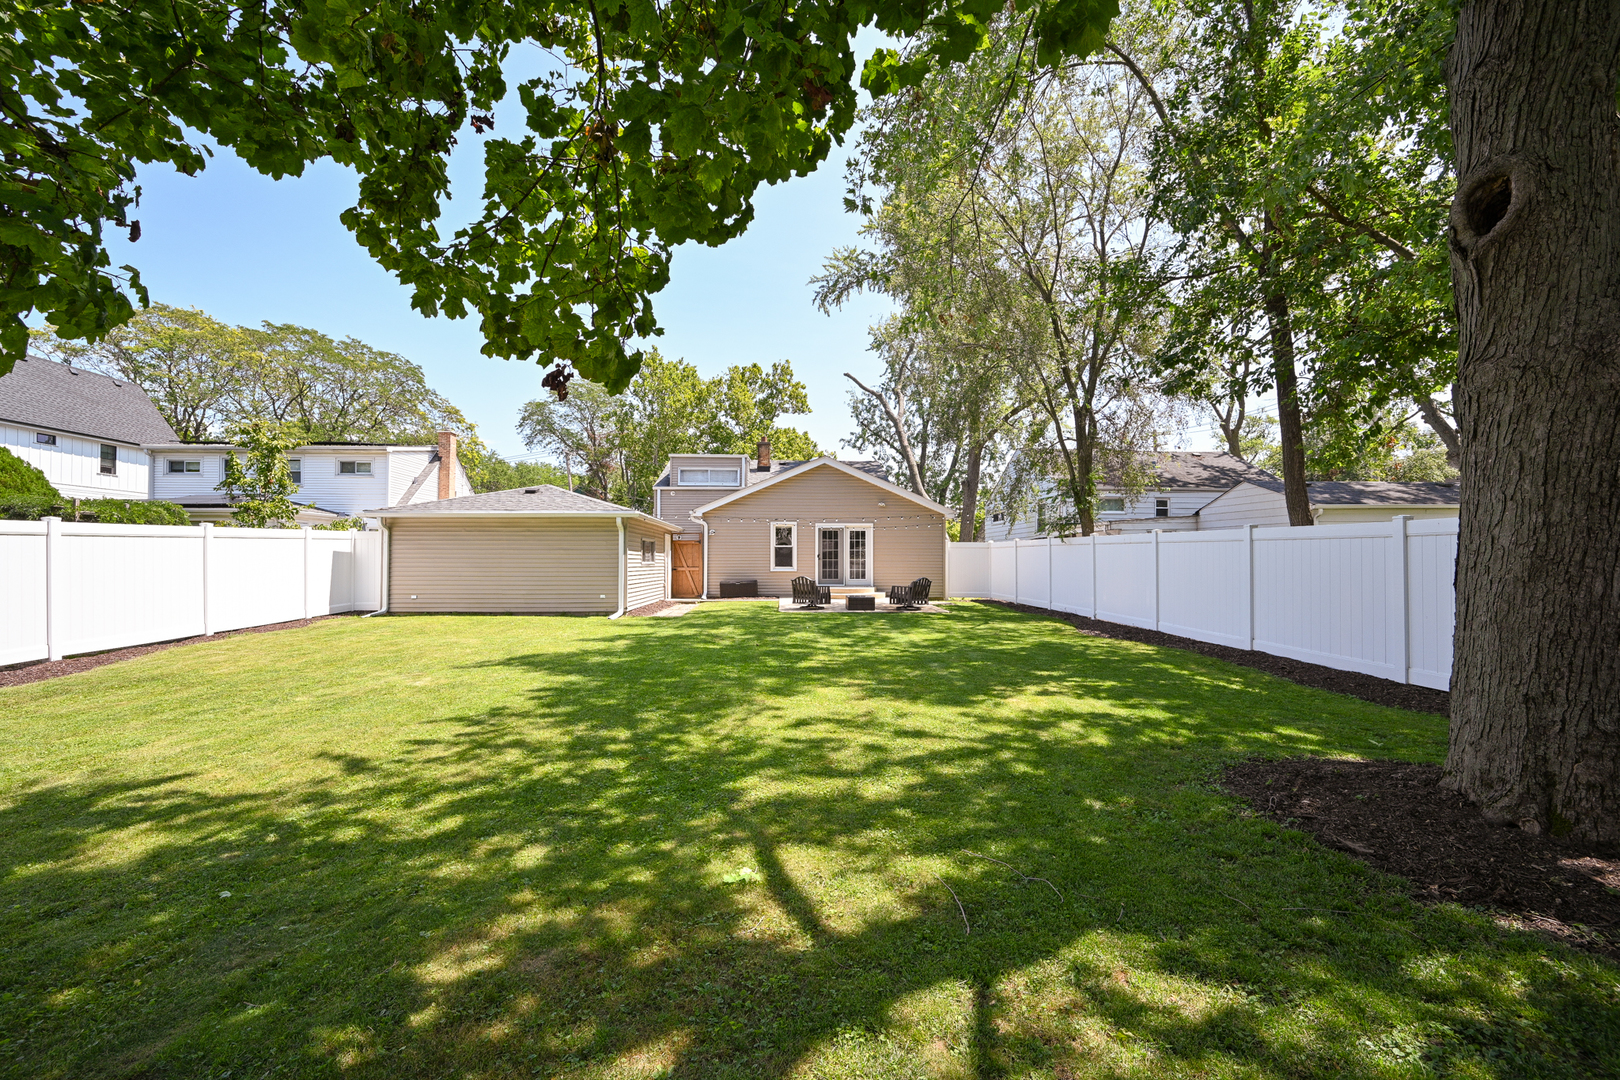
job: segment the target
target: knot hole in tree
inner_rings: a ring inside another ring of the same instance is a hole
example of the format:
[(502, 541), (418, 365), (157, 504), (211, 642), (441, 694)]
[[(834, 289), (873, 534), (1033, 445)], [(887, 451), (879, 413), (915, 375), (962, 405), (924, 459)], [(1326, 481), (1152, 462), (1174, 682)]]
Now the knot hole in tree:
[(1513, 184), (1511, 175), (1506, 173), (1484, 178), (1476, 182), (1463, 203), (1469, 227), (1475, 236), (1482, 239), (1487, 236), (1507, 214), (1513, 200)]

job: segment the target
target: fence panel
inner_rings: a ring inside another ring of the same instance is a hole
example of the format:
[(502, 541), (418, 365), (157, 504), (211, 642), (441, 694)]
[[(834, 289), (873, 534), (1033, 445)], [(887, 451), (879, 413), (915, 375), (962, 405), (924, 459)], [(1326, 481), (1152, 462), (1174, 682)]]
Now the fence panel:
[(989, 555), (991, 586), (990, 594), (993, 599), (1004, 601), (1016, 601), (1016, 544), (1001, 543), (989, 545)]
[(1280, 527), (1255, 530), (1255, 575), (1254, 594), (1255, 648), (1278, 655), (1401, 681), (1405, 678), (1404, 651), (1399, 659), (1392, 655), (1390, 584), (1396, 550), (1387, 524), (1311, 526), (1309, 536), (1297, 535), (1304, 530)]
[(1016, 584), (1017, 602), (1028, 605), (1046, 608), (1051, 605), (1050, 575), (1051, 567), (1051, 544), (1044, 540), (1014, 541), (1017, 564)]
[(0, 520), (0, 666), (44, 659), (48, 654), (46, 627), (46, 528), (45, 523)]
[(1094, 537), (1097, 549), (1096, 586), (1098, 619), (1154, 629), (1156, 601), (1154, 542), (1153, 533), (1116, 536)]
[(985, 598), (991, 596), (990, 579), (990, 562), (988, 545), (981, 542), (950, 543), (947, 548), (947, 568), (948, 588), (951, 596), (969, 598)]
[(957, 596), (990, 596), (1241, 648), (1252, 648), (1313, 663), (1441, 689), (1449, 687), (1452, 659), (1457, 519), (1414, 520), (1398, 517), (1387, 523), (1211, 530), (951, 546), (951, 592)]
[(1051, 552), (1052, 560), (1052, 600), (1050, 607), (1056, 610), (1090, 617), (1093, 609), (1093, 586), (1092, 563), (1094, 547), (1089, 538), (1071, 538), (1057, 543)]
[(61, 568), (50, 575), (51, 651), (60, 655), (80, 654), (199, 635), (204, 632), (202, 601), (203, 530), (199, 527), (108, 525), (62, 522), (52, 558), (61, 560)]
[(1441, 690), (1449, 690), (1455, 618), (1454, 576), (1458, 542), (1456, 521), (1452, 519), (1411, 520), (1407, 527), (1408, 557), (1408, 607), (1409, 617), (1408, 680), (1413, 683)]
[(1243, 649), (1249, 648), (1249, 577), (1247, 529), (1213, 531), (1162, 533), (1159, 545), (1158, 597), (1159, 629), (1163, 632)]
[(289, 530), (232, 528), (215, 530), (210, 558), (209, 622), (214, 632), (302, 619), (305, 614), (303, 591), (304, 579), (304, 553), (301, 533)]

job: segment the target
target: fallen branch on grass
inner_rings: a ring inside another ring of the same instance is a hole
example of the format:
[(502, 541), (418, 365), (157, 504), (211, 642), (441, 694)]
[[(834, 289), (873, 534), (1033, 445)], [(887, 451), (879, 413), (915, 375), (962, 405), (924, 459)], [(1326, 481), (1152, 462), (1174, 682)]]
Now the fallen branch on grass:
[[(964, 854), (995, 863), (1008, 869), (1024, 882), (1037, 881), (1048, 885), (1061, 901), (1064, 897), (1060, 890), (1049, 880), (1043, 877), (1035, 877), (1024, 874), (1012, 865), (1001, 860), (970, 851), (964, 850)], [(1082, 892), (1081, 896), (1088, 896)]]
[(945, 886), (955, 900), (964, 923), (966, 930), (965, 936), (970, 936), (971, 932), (971, 926), (962, 903), (952, 887), (940, 876), (936, 875), (941, 884)]

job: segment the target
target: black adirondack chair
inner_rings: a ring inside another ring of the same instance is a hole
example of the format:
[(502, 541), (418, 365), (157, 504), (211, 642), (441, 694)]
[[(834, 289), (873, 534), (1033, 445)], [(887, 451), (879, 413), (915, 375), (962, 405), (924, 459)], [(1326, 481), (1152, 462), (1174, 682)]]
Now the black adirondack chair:
[(931, 580), (925, 577), (914, 580), (907, 588), (908, 596), (908, 603), (903, 606), (903, 610), (918, 610), (927, 603), (931, 589)]
[(821, 610), (823, 606), (830, 603), (830, 588), (819, 586), (807, 576), (800, 575), (791, 581), (793, 603), (800, 606), (801, 610)]
[(910, 604), (910, 585), (895, 585), (888, 588), (887, 601), (890, 605), (897, 607), (904, 607)]

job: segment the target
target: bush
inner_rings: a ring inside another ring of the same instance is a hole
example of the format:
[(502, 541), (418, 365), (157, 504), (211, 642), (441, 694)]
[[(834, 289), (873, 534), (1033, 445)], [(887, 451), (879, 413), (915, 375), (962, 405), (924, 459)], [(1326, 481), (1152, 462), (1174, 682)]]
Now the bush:
[(7, 449), (0, 447), (0, 500), (6, 500), (14, 496), (24, 496), (62, 501), (63, 497), (50, 483), (41, 470), (18, 457)]
[[(111, 524), (189, 525), (190, 521), (186, 511), (177, 504), (159, 501), (107, 499), (82, 500), (79, 508), (80, 520)], [(71, 506), (65, 516), (71, 517)]]
[(45, 496), (12, 492), (0, 490), (0, 518), (12, 520), (37, 520), (49, 516), (62, 516), (71, 505), (59, 496)]
[(353, 517), (340, 518), (331, 522), (314, 526), (313, 529), (331, 531), (357, 531), (365, 529), (365, 523), (363, 518), (357, 516)]

